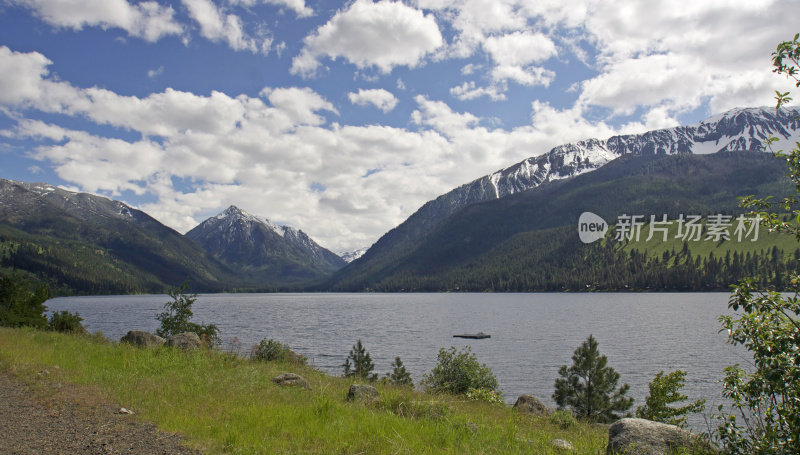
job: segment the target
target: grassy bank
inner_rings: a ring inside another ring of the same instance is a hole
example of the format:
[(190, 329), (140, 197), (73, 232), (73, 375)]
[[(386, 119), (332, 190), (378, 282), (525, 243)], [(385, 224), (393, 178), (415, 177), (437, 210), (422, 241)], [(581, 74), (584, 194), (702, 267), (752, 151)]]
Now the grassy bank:
[[(435, 396), (379, 384), (381, 401), (368, 405), (346, 402), (346, 393), (351, 382), (343, 378), (331, 377), (308, 367), (291, 364), (253, 362), (214, 352), (182, 352), (171, 348), (143, 349), (76, 336), (22, 329), (0, 329), (0, 368), (32, 382), (39, 370), (48, 369), (51, 379), (87, 387), (118, 405), (133, 409), (141, 419), (152, 422), (164, 430), (182, 433), (191, 445), (209, 453), (275, 454), (318, 453), (322, 454), (521, 453), (559, 453), (549, 442), (557, 438), (571, 441), (577, 453), (604, 454), (608, 435), (605, 429), (580, 423), (563, 428), (549, 418), (539, 418), (520, 415), (508, 407), (444, 396)], [(313, 389), (287, 388), (274, 384), (271, 379), (283, 372), (294, 372), (305, 377)]]

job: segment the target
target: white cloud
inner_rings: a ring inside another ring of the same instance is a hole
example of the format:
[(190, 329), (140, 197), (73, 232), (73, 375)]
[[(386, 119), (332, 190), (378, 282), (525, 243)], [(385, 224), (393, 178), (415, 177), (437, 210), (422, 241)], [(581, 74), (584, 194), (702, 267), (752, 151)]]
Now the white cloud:
[(85, 27), (118, 28), (123, 29), (130, 35), (154, 42), (165, 36), (183, 34), (183, 27), (174, 20), (174, 9), (170, 6), (162, 6), (154, 1), (146, 1), (132, 4), (125, 0), (92, 0), (70, 1), (48, 0), (11, 0), (15, 3), (32, 9), (37, 16), (46, 22), (54, 26), (80, 30)]
[(268, 37), (255, 38), (250, 36), (244, 31), (241, 18), (233, 14), (227, 14), (209, 0), (182, 0), (190, 15), (199, 25), (201, 34), (206, 38), (215, 42), (226, 42), (233, 50), (246, 50), (265, 54), (269, 52), (272, 40)]
[(485, 87), (477, 87), (474, 81), (469, 81), (450, 89), (450, 94), (461, 101), (476, 99), (485, 96), (489, 97), (492, 101), (501, 101), (506, 100), (506, 96), (503, 92), (507, 89), (504, 85)]
[(359, 89), (358, 93), (354, 92), (348, 93), (348, 98), (351, 103), (362, 106), (369, 105), (373, 105), (385, 113), (394, 109), (398, 103), (398, 99), (389, 91), (382, 89), (371, 89), (367, 90), (363, 89)]
[(395, 66), (404, 66), (415, 67), (420, 64), (426, 55), (440, 47), (444, 43), (438, 27), (432, 16), (398, 2), (382, 1), (374, 4), (371, 0), (356, 0), (344, 10), (339, 11), (325, 24), (304, 39), (304, 46), (299, 55), (294, 58), (291, 73), (306, 76), (314, 75), (320, 65), (319, 59), (323, 57), (337, 58), (342, 57), (360, 69), (374, 67), (383, 74), (389, 73)]
[(148, 78), (153, 79), (163, 74), (164, 68), (165, 67), (161, 66), (155, 69), (148, 70), (147, 73)]

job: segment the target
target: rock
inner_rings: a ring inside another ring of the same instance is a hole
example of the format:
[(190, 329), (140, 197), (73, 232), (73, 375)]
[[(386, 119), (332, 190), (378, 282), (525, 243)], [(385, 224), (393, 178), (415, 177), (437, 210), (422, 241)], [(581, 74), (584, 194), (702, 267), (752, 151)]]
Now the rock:
[(133, 415), (134, 413), (132, 410), (122, 407), (118, 410), (119, 414)]
[(554, 439), (549, 442), (552, 446), (560, 451), (567, 451), (569, 452), (574, 451), (574, 446), (568, 441), (561, 439)]
[(184, 332), (168, 337), (166, 344), (169, 346), (180, 348), (184, 350), (189, 350), (198, 349), (201, 345), (201, 341), (199, 337), (196, 333), (190, 332)]
[(143, 331), (133, 330), (135, 331), (130, 331), (120, 339), (120, 342), (130, 344), (134, 346), (147, 348), (160, 346), (167, 342), (165, 339), (151, 333)]
[(550, 415), (550, 412), (546, 406), (536, 397), (532, 395), (525, 394), (520, 396), (515, 403), (513, 407), (519, 412), (536, 416)]
[(700, 447), (708, 447), (708, 443), (699, 436), (677, 426), (636, 418), (625, 418), (616, 422), (609, 427), (609, 442), (606, 450), (607, 455), (615, 454), (638, 455), (667, 455), (688, 449), (691, 454), (693, 449)]
[(379, 400), (380, 395), (377, 389), (373, 386), (361, 384), (352, 384), (349, 389), (347, 397), (347, 401), (353, 401), (369, 403)]
[(272, 381), (279, 385), (284, 386), (298, 386), (310, 390), (311, 388), (307, 381), (302, 376), (292, 373), (284, 373), (276, 377)]

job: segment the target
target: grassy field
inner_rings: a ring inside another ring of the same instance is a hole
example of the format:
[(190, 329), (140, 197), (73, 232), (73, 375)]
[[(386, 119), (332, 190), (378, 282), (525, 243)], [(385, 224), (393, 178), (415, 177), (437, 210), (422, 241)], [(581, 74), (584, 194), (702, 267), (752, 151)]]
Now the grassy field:
[[(703, 222), (702, 227), (702, 233), (699, 241), (687, 241), (693, 256), (708, 257), (712, 252), (716, 258), (725, 258), (726, 254), (737, 252), (743, 254), (770, 251), (774, 246), (783, 251), (784, 259), (790, 259), (798, 248), (798, 241), (792, 234), (769, 232), (767, 228), (760, 226), (758, 232), (757, 239), (752, 241), (756, 236), (752, 234), (748, 237), (743, 235), (740, 241), (734, 233), (735, 222), (728, 232), (730, 238), (726, 240), (715, 241), (707, 239), (707, 223)], [(678, 224), (674, 219), (672, 224), (668, 226), (667, 240), (665, 242), (662, 234), (657, 230), (649, 241), (647, 239), (650, 233), (650, 223), (642, 225), (638, 242), (633, 240), (624, 243), (623, 250), (628, 251), (635, 249), (645, 253), (650, 257), (659, 257), (666, 251), (680, 252), (685, 241), (678, 237)], [(611, 233), (610, 237), (612, 242), (616, 242)]]
[[(190, 445), (210, 454), (415, 454), (434, 453), (467, 454), (561, 453), (550, 444), (556, 438), (568, 440), (579, 454), (604, 454), (608, 433), (604, 427), (578, 423), (563, 427), (550, 418), (521, 415), (507, 406), (466, 400), (460, 397), (436, 396), (381, 384), (376, 385), (381, 393), (380, 401), (369, 405), (347, 402), (346, 395), (351, 381), (329, 376), (305, 366), (292, 364), (255, 362), (216, 352), (184, 352), (171, 348), (141, 349), (104, 341), (97, 337), (75, 336), (24, 329), (0, 329), (0, 368), (32, 383), (38, 371), (49, 369), (52, 379), (84, 387), (104, 399), (134, 410), (142, 420), (154, 423), (161, 429), (182, 434)], [(285, 372), (299, 373), (309, 381), (312, 390), (275, 385), (271, 378)]]

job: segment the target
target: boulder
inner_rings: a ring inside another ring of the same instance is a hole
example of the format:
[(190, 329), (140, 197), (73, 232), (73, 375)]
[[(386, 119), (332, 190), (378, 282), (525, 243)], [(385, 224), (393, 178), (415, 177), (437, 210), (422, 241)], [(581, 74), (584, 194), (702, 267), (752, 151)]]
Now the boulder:
[(353, 401), (369, 403), (379, 400), (380, 395), (377, 389), (373, 386), (361, 384), (352, 384), (349, 389), (347, 397), (347, 401)]
[(677, 426), (636, 418), (625, 418), (616, 422), (609, 427), (609, 440), (606, 453), (610, 455), (615, 454), (638, 455), (667, 455), (687, 449), (691, 454), (693, 449), (703, 447), (708, 448), (708, 443), (699, 436)]
[(513, 407), (519, 412), (536, 416), (550, 415), (550, 412), (546, 406), (536, 397), (532, 395), (525, 394), (520, 396), (516, 401)]
[(574, 451), (574, 447), (572, 443), (563, 439), (554, 439), (549, 442), (554, 448), (561, 452), (570, 452)]
[(302, 376), (292, 373), (284, 373), (276, 377), (272, 381), (279, 385), (284, 386), (296, 386), (301, 387), (305, 389), (311, 389), (311, 388), (307, 381)]
[(169, 346), (180, 348), (184, 350), (189, 350), (198, 349), (201, 345), (201, 341), (199, 337), (196, 333), (190, 332), (184, 332), (168, 337), (166, 344)]
[(120, 340), (121, 343), (127, 343), (134, 346), (147, 348), (160, 346), (166, 343), (165, 339), (156, 335), (144, 331), (134, 330), (135, 331), (130, 331), (124, 336)]

